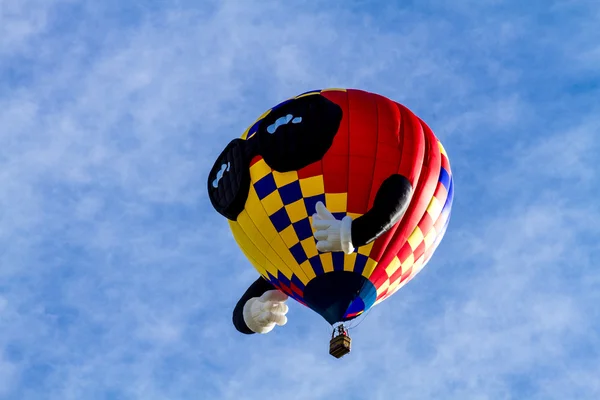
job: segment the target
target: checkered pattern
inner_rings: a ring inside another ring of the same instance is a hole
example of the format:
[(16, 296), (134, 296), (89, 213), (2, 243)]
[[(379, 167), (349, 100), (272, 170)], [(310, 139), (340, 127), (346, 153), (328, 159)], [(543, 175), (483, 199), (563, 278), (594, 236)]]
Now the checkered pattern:
[[(250, 171), (253, 188), (262, 208), (263, 214), (267, 216), (272, 226), (285, 244), (285, 249), (278, 245), (278, 250), (291, 255), (295, 261), (291, 268), (294, 275), (312, 278), (326, 272), (338, 270), (354, 271), (361, 274), (368, 259), (368, 253), (371, 246), (355, 250), (354, 254), (346, 256), (342, 253), (319, 253), (316, 247), (316, 243), (311, 226), (316, 203), (321, 200), (327, 207), (330, 202), (332, 210), (342, 210), (341, 204), (335, 204), (336, 199), (325, 195), (322, 175), (299, 178), (297, 172), (293, 171), (285, 173), (281, 173), (271, 170), (262, 158), (258, 157), (253, 161)], [(343, 218), (347, 213), (343, 211), (338, 211), (333, 214), (338, 218)]]
[[(379, 264), (375, 259), (370, 257), (374, 242), (359, 248), (349, 255), (341, 253), (318, 253), (311, 225), (316, 203), (321, 200), (338, 220), (347, 215), (356, 218), (361, 215), (347, 212), (347, 193), (326, 193), (322, 170), (283, 173), (273, 171), (260, 156), (251, 162), (250, 173), (252, 183), (245, 208), (236, 222), (229, 222), (234, 236), (243, 252), (258, 271), (276, 287), (304, 305), (303, 293), (306, 286), (314, 277), (335, 270), (353, 271), (371, 279), (377, 291), (376, 304), (386, 299), (416, 275), (427, 263), (444, 235), (449, 219), (453, 196), (453, 182), (448, 158), (442, 145), (438, 142), (442, 162), (436, 189), (427, 209), (412, 233), (388, 265)], [(249, 139), (256, 133), (260, 120), (290, 99), (266, 112), (244, 133), (243, 138)], [(348, 315), (359, 315), (364, 311), (350, 307)], [(322, 91), (311, 91), (296, 97), (316, 94)], [(344, 89), (327, 89), (344, 91)]]

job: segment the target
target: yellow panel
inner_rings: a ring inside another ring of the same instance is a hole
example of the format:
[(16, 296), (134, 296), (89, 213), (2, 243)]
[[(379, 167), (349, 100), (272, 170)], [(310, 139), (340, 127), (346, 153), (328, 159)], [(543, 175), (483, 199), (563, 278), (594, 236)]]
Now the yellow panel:
[(228, 221), (232, 232), (235, 239), (241, 249), (248, 259), (252, 261), (253, 264), (260, 273), (264, 273), (264, 266), (266, 259), (265, 255), (261, 252), (244, 231), (239, 223), (232, 221)]
[(316, 277), (315, 273), (312, 267), (312, 266), (308, 260), (305, 260), (300, 266), (309, 280), (311, 280)]
[(377, 294), (380, 295), (382, 293), (389, 287), (390, 283), (389, 279), (385, 279), (387, 280), (381, 285), (379, 289), (377, 289)]
[(364, 214), (354, 213), (347, 213), (348, 217), (349, 215), (353, 220), (363, 215)]
[(316, 176), (303, 179), (300, 179), (300, 184), (302, 193), (304, 197), (310, 197), (320, 195), (325, 192), (324, 188), (324, 184), (322, 175), (318, 175), (320, 176)]
[(397, 272), (398, 268), (402, 267), (400, 261), (397, 256), (395, 257), (394, 257), (390, 263), (386, 268), (386, 272), (389, 277), (390, 277), (395, 273)]
[(324, 272), (330, 272), (334, 271), (334, 269), (332, 260), (332, 256), (330, 252), (326, 252), (328, 253), (322, 253), (319, 255), (323, 266)]
[(251, 241), (261, 252), (264, 256), (266, 250), (269, 246), (269, 242), (265, 238), (262, 233), (258, 230), (253, 221), (246, 210), (243, 210), (238, 217), (237, 221), (247, 237), (249, 237)]
[(254, 183), (258, 181), (267, 175), (272, 172), (272, 169), (268, 166), (264, 160), (265, 159), (259, 159), (255, 164), (250, 167), (250, 173), (251, 179)]
[(242, 139), (246, 140), (250, 129), (253, 126), (250, 126), (247, 128), (246, 129), (241, 136), (241, 140)]
[(413, 232), (409, 237), (407, 240), (409, 244), (413, 251), (420, 245), (424, 238), (421, 229), (417, 226)]
[(441, 153), (447, 157), (448, 157), (446, 152), (445, 149), (440, 141), (438, 141), (438, 146)]
[(302, 283), (306, 285), (308, 282), (308, 277), (302, 268), (298, 264), (291, 253), (287, 245), (285, 244), (280, 236), (277, 236), (271, 243), (271, 245), (283, 261), (288, 268), (300, 279)]
[(256, 192), (252, 185), (250, 187), (246, 204), (245, 210), (250, 218), (251, 218), (256, 228), (265, 239), (267, 242), (271, 242), (274, 237), (278, 235), (278, 233), (273, 225), (260, 201)]
[(433, 243), (435, 242), (436, 236), (436, 231), (434, 227), (433, 226), (427, 235), (426, 235), (424, 239), (425, 243), (425, 247), (426, 249), (430, 248)]
[(310, 258), (319, 255), (314, 238), (310, 237), (300, 242), (308, 258)]
[(308, 218), (308, 214), (307, 213), (305, 204), (303, 198), (293, 203), (285, 206), (288, 215), (292, 223), (294, 223), (303, 219)]
[(325, 203), (329, 211), (333, 213), (342, 212), (346, 212), (347, 208), (347, 193), (325, 193)]
[(259, 116), (255, 122), (255, 123), (260, 120), (264, 119), (272, 110), (273, 109), (268, 109), (268, 110), (264, 112), (261, 116)]
[(432, 197), (432, 198), (428, 206), (427, 211), (434, 222), (435, 221), (436, 221), (438, 216), (439, 216), (443, 208), (443, 206), (439, 200), (435, 197)]
[[(292, 271), (281, 258), (275, 249), (271, 245), (266, 249), (266, 254), (267, 262), (272, 264), (275, 268), (275, 270), (279, 270), (289, 279), (291, 279)], [(276, 276), (278, 275), (273, 275)]]
[(368, 256), (370, 253), (372, 249), (374, 242), (374, 241), (371, 242), (358, 248), (358, 253), (364, 255)]
[(348, 255), (345, 255), (344, 260), (344, 271), (354, 271), (355, 261), (356, 261), (357, 253), (352, 253)]
[(313, 92), (311, 93), (307, 93), (300, 95), (299, 95), (295, 97), (296, 99), (309, 96), (314, 95), (318, 95), (321, 93), (317, 92)]
[(411, 279), (423, 269), (424, 265), (424, 256), (421, 256), (414, 264), (412, 267), (412, 269), (408, 279)]
[[(251, 241), (262, 256), (260, 259), (255, 255), (252, 256), (255, 258), (268, 270), (268, 266), (266, 264), (267, 254), (271, 246), (269, 244), (258, 229), (257, 229), (252, 220), (248, 215), (245, 209), (238, 217), (238, 222), (240, 226), (243, 230), (245, 234)], [(270, 273), (276, 276), (277, 274), (277, 270), (271, 270)], [(285, 269), (285, 265), (282, 265), (282, 268)]]
[(296, 171), (288, 171), (290, 172), (281, 173), (274, 171), (273, 174), (274, 179), (276, 184), (278, 188), (298, 180), (298, 175)]
[(401, 262), (402, 266), (403, 269), (405, 270), (410, 267), (414, 264), (414, 253), (411, 253), (407, 258), (407, 259)]
[(378, 264), (377, 261), (373, 260), (374, 259), (369, 258), (366, 263), (365, 267), (364, 267), (362, 275), (366, 277), (367, 279), (370, 278), (371, 275)]
[(336, 91), (340, 91), (345, 92), (348, 90), (341, 88), (327, 88), (329, 89), (325, 89), (321, 90), (321, 92)]
[(283, 202), (279, 193), (280, 192), (276, 190), (262, 200), (262, 204), (268, 215), (270, 216), (279, 210), (284, 206)]
[(399, 279), (392, 283), (391, 283), (388, 289), (387, 295), (388, 297), (392, 295), (396, 290), (401, 282), (400, 279)]
[(280, 233), (280, 236), (283, 240), (288, 249), (292, 247), (299, 242), (299, 239), (295, 231), (294, 226), (290, 225)]
[(253, 258), (251, 254), (242, 247), (240, 247), (241, 251), (250, 262), (253, 266), (261, 275), (266, 276), (266, 272), (262, 265), (256, 260)]

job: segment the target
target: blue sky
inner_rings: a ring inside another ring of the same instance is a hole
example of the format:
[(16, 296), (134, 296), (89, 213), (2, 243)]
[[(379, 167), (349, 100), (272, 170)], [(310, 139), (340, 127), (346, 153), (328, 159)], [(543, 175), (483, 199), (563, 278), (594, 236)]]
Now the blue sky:
[[(349, 399), (600, 399), (600, 273), (597, 268), (600, 210), (598, 203), (600, 104), (600, 4), (596, 1), (503, 1), (499, 0), (415, 1), (301, 0), (146, 1), (2, 0), (0, 14), (0, 399), (327, 399), (337, 395)], [(407, 105), (429, 124), (450, 153), (456, 187), (452, 219), (445, 238), (429, 265), (408, 285), (373, 310), (351, 334), (355, 342), (351, 355), (338, 361), (326, 354), (330, 332), (324, 319), (295, 303), (290, 303), (289, 323), (266, 335), (242, 336), (231, 326), (231, 308), (257, 274), (237, 248), (224, 219), (212, 210), (205, 192), (206, 175), (219, 151), (267, 108), (295, 94), (322, 87), (353, 87), (381, 93)]]

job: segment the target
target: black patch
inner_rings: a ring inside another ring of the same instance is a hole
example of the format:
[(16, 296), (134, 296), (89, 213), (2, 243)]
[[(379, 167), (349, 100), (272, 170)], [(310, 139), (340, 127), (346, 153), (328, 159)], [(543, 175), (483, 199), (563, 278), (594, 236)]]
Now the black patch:
[[(331, 146), (340, 125), (343, 113), (340, 106), (320, 95), (309, 95), (288, 102), (275, 109), (262, 120), (259, 126), (257, 135), (259, 152), (270, 167), (276, 171), (283, 172), (298, 170), (322, 159), (325, 154)], [(286, 116), (288, 121), (278, 125), (277, 121), (282, 119), (286, 121)], [(300, 117), (301, 121), (295, 122)]]
[(352, 238), (352, 243), (355, 247), (359, 247), (369, 243), (376, 239), (388, 230), (402, 218), (410, 202), (413, 189), (409, 180), (405, 177), (398, 174), (394, 174), (386, 179), (378, 190), (372, 208), (366, 213), (352, 222), (351, 234)]
[(371, 282), (363, 276), (354, 272), (346, 271), (333, 271), (318, 276), (312, 279), (307, 285), (303, 293), (304, 302), (313, 310), (322, 316), (325, 320), (331, 324), (338, 322), (350, 320), (356, 317), (347, 318), (343, 318), (348, 308), (357, 297), (364, 297), (369, 308), (375, 300), (376, 294), (376, 290)]
[[(274, 171), (285, 172), (301, 169), (321, 159), (331, 146), (342, 118), (342, 109), (336, 104), (320, 95), (310, 95), (283, 103), (259, 122), (257, 133), (248, 140), (236, 139), (230, 142), (217, 159), (209, 174), (207, 186), (210, 199), (213, 206), (220, 214), (231, 220), (235, 221), (245, 206), (251, 181), (250, 176), (250, 161), (259, 154)], [(281, 123), (277, 124), (277, 119), (291, 115)]]
[(248, 193), (250, 182), (249, 159), (246, 151), (247, 149), (246, 141), (242, 139), (233, 139), (226, 147), (217, 159), (210, 172), (208, 178), (207, 186), (210, 199), (213, 206), (220, 214), (231, 220), (236, 220), (238, 215), (244, 208)]

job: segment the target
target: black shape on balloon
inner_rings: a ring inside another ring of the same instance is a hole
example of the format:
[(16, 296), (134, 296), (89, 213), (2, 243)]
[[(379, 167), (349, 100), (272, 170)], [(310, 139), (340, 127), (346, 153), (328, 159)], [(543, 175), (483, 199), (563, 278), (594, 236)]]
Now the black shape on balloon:
[(351, 234), (353, 247), (359, 247), (372, 242), (388, 230), (402, 218), (407, 209), (411, 199), (413, 190), (411, 183), (406, 177), (398, 174), (394, 174), (386, 179), (379, 188), (374, 201), (373, 205), (369, 211), (352, 222)]

